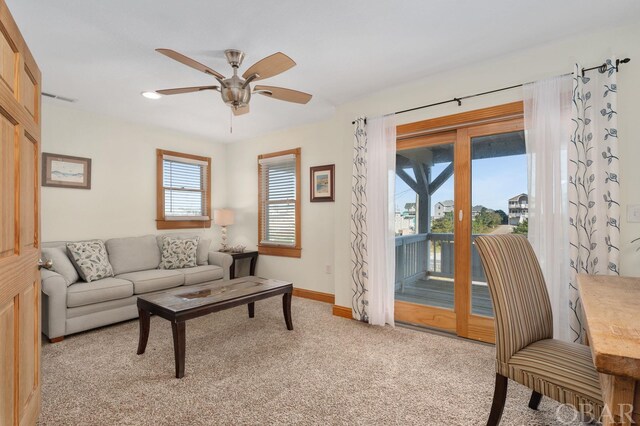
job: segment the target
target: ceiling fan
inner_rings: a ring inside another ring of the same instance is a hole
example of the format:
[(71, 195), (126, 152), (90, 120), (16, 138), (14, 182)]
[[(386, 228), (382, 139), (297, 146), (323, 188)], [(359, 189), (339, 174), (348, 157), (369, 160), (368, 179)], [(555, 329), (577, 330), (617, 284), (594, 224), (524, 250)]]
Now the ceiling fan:
[(220, 85), (190, 87), (159, 90), (155, 92), (164, 95), (170, 95), (211, 90), (220, 92), (223, 100), (232, 110), (234, 115), (241, 115), (249, 112), (249, 104), (252, 94), (258, 94), (280, 100), (302, 104), (307, 104), (313, 95), (290, 89), (271, 86), (256, 85), (252, 90), (250, 83), (272, 77), (286, 71), (297, 64), (286, 55), (280, 52), (270, 55), (255, 63), (243, 73), (242, 77), (238, 76), (238, 69), (241, 65), (245, 55), (242, 51), (231, 49), (225, 50), (225, 55), (229, 64), (233, 69), (233, 76), (228, 78), (214, 70), (192, 59), (173, 50), (160, 48), (156, 51), (183, 64), (214, 77)]

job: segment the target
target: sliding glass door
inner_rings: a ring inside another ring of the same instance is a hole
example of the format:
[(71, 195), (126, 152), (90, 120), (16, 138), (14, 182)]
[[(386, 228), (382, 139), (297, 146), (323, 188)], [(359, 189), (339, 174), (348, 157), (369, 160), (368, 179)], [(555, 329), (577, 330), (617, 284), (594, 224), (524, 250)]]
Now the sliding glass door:
[(478, 235), (517, 232), (526, 233), (527, 217), (527, 169), (522, 118), (515, 118), (487, 124), (480, 124), (398, 140), (396, 170), (396, 320), (451, 331), (461, 336), (489, 342), (494, 341), (492, 304), (482, 266), (473, 242)]

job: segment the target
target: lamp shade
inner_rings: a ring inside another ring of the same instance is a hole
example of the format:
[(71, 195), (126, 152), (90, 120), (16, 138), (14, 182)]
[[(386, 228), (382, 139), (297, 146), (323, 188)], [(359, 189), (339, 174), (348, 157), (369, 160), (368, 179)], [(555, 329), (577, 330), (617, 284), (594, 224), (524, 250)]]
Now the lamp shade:
[(216, 209), (214, 212), (214, 222), (216, 225), (223, 226), (234, 225), (234, 214), (233, 210), (229, 209)]

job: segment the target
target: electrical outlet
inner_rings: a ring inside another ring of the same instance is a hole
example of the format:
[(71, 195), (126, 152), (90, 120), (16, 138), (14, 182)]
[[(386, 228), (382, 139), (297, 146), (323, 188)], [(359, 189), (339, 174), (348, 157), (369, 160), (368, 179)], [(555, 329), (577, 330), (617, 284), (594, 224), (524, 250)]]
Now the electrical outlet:
[(330, 265), (325, 265), (325, 273), (327, 274), (331, 274), (332, 272), (332, 266)]
[(640, 222), (640, 204), (636, 204), (634, 205), (628, 205), (627, 208), (627, 221), (630, 222)]

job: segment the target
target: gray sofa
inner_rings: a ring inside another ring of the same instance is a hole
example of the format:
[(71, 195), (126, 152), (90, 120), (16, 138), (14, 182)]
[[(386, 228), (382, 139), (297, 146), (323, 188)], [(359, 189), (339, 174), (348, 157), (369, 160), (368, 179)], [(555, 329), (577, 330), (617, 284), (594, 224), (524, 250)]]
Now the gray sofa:
[[(138, 294), (148, 294), (186, 285), (192, 285), (219, 280), (222, 286), (223, 280), (229, 280), (229, 268), (233, 260), (230, 255), (209, 250), (211, 240), (200, 238), (197, 249), (197, 267), (167, 270), (158, 268), (161, 258), (162, 236), (149, 235), (138, 237), (109, 239), (105, 241), (109, 261), (113, 269), (114, 276), (87, 283), (79, 279), (77, 274), (67, 255), (66, 242), (51, 242), (42, 244), (43, 257), (54, 261), (51, 270), (41, 269), (42, 289), (42, 332), (52, 341), (60, 341), (64, 336), (102, 326), (138, 317), (136, 302)], [(166, 234), (173, 236), (184, 237), (189, 235)]]

